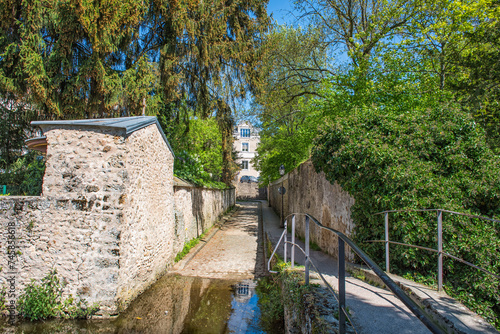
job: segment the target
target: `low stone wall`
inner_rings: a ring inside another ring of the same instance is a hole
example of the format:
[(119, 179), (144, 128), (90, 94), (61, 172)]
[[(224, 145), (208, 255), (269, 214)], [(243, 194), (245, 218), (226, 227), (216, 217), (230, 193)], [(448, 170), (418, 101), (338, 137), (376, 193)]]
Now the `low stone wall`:
[(265, 200), (267, 197), (267, 192), (266, 188), (259, 188), (258, 183), (254, 182), (236, 182), (236, 196), (238, 200)]
[(207, 229), (213, 226), (223, 213), (235, 205), (235, 188), (225, 190), (209, 189), (185, 185), (183, 186), (174, 186), (174, 195), (175, 229), (174, 253), (176, 254), (182, 250), (185, 243), (194, 238), (198, 237)]
[(93, 212), (82, 206), (82, 201), (41, 197), (0, 197), (0, 238), (2, 246), (0, 257), (0, 285), (4, 286), (7, 281), (9, 304), (16, 300), (23, 291), (26, 283), (33, 279), (39, 280), (52, 269), (56, 269), (59, 275), (67, 285), (66, 293), (86, 299), (91, 303), (99, 302), (102, 313), (115, 313), (117, 309), (117, 290), (119, 285), (120, 267), (120, 244), (121, 228), (120, 217), (112, 212)]
[[(282, 199), (277, 189), (283, 184), (286, 190), (283, 200), (284, 203), (283, 208), (285, 217), (292, 213), (308, 213), (320, 221), (323, 225), (338, 230), (351, 238), (355, 225), (351, 218), (350, 208), (354, 203), (354, 199), (336, 183), (332, 184), (326, 179), (323, 172), (316, 173), (311, 161), (307, 161), (280, 179), (271, 184), (269, 188), (269, 202), (277, 214), (281, 214), (281, 207)], [(337, 236), (331, 232), (317, 228), (314, 224), (311, 224), (310, 238), (312, 242), (316, 243), (323, 251), (335, 257), (337, 256), (338, 243)], [(304, 236), (305, 227), (304, 225), (305, 221), (304, 216), (299, 215), (296, 220), (297, 234)], [(346, 245), (346, 253), (349, 260), (353, 260), (353, 254)]]
[[(62, 122), (44, 126), (44, 133), (48, 142), (46, 169), (43, 182), (43, 195), (39, 197), (0, 197), (0, 267), (11, 269), (0, 272), (0, 285), (8, 279), (15, 282), (16, 290), (9, 302), (18, 297), (30, 279), (40, 279), (55, 268), (66, 284), (66, 293), (100, 304), (100, 313), (105, 316), (117, 313), (127, 307), (130, 302), (160, 277), (173, 262), (175, 255), (173, 248), (173, 155), (156, 123), (148, 123), (130, 133), (124, 128), (69, 124)], [(10, 242), (16, 243), (15, 248), (2, 247)]]

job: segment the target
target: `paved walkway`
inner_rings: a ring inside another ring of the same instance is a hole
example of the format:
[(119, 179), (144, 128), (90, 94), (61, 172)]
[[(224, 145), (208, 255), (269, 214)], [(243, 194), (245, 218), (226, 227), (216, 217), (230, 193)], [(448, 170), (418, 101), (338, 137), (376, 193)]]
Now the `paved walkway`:
[[(272, 243), (276, 244), (283, 230), (279, 226), (280, 220), (264, 200), (260, 202), (238, 202), (238, 210), (220, 228), (216, 228), (184, 259), (175, 265), (174, 271), (182, 275), (221, 279), (253, 279), (265, 275), (264, 255), (262, 246), (263, 232), (267, 233)], [(346, 280), (346, 301), (357, 333), (417, 334), (430, 332), (408, 309), (400, 300), (387, 290), (375, 287), (349, 276)], [(407, 286), (412, 285), (413, 291), (441, 307), (460, 331), (467, 333), (499, 333), (478, 317), (470, 317), (463, 306), (449, 297), (413, 282), (406, 282)], [(330, 256), (318, 251), (311, 251), (311, 258), (333, 288), (337, 289), (337, 261)], [(295, 263), (304, 264), (304, 258), (298, 250), (295, 257)], [(303, 247), (303, 243), (295, 241)], [(290, 246), (287, 254), (291, 254)]]
[(245, 203), (239, 203), (237, 211), (220, 228), (217, 228), (203, 240), (200, 242), (200, 246), (194, 250), (174, 267), (174, 272), (178, 273), (185, 276), (194, 276), (206, 278), (223, 279), (252, 279), (264, 275), (264, 262), (261, 244), (262, 236), (262, 231), (259, 227), (260, 208), (261, 204), (257, 202), (247, 202)]
[[(358, 333), (411, 334), (426, 333), (430, 333), (428, 329), (410, 312), (402, 302), (389, 291), (375, 287), (354, 278), (350, 277), (346, 279), (346, 304), (349, 309), (354, 325), (355, 329)], [(331, 286), (336, 290), (338, 289), (338, 281), (336, 277), (338, 273), (338, 264), (336, 260), (330, 256), (318, 251), (311, 250), (311, 260), (322, 273)], [(274, 246), (279, 239), (283, 230), (279, 225), (279, 218), (269, 206), (268, 208), (267, 202), (263, 202), (263, 213), (264, 229)], [(295, 262), (304, 265), (304, 256), (301, 255), (300, 251), (295, 251)], [(288, 249), (288, 257), (291, 253), (290, 247)], [(296, 239), (297, 244), (304, 244)]]

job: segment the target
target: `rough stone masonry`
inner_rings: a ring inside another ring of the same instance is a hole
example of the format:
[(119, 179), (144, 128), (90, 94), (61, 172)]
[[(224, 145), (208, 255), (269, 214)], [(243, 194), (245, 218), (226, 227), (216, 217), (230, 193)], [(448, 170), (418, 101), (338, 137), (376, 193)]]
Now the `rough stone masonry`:
[[(42, 197), (0, 197), (0, 286), (13, 287), (13, 295), (6, 300), (15, 303), (29, 279), (42, 279), (52, 268), (56, 270), (66, 284), (65, 293), (85, 299), (90, 303), (98, 302), (103, 316), (115, 314), (123, 309), (171, 266), (176, 253), (185, 241), (186, 234), (179, 240), (179, 227), (175, 225), (174, 212), (173, 153), (155, 117), (130, 117), (115, 119), (34, 122), (43, 129), (47, 142), (47, 157)], [(204, 222), (203, 217), (190, 216), (194, 219), (183, 223), (182, 229), (188, 230), (190, 224), (211, 225), (214, 221)], [(234, 200), (229, 199), (219, 206), (221, 211), (234, 204)], [(222, 212), (210, 214), (216, 216)]]

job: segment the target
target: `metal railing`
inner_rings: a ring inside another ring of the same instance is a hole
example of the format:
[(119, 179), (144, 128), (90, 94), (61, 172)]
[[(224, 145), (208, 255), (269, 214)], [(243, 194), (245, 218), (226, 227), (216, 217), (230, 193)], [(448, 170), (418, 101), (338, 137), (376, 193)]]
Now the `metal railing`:
[[(345, 270), (345, 244), (347, 243), (351, 248), (384, 283), (408, 308), (432, 333), (444, 333), (398, 285), (364, 252), (349, 238), (341, 232), (323, 225), (311, 215), (303, 213), (293, 213), (286, 217), (285, 222), (285, 228), (268, 261), (268, 271), (272, 273), (277, 273), (271, 270), (271, 262), (282, 241), (284, 240), (284, 261), (287, 262), (287, 244), (292, 245), (291, 254), (291, 266), (294, 267), (295, 253), (295, 248), (297, 248), (305, 255), (305, 285), (309, 284), (309, 265), (313, 266), (329, 290), (337, 300), (339, 304), (339, 333), (344, 334), (346, 331), (346, 317), (353, 324), (348, 315), (346, 307)], [(330, 285), (318, 269), (310, 259), (309, 236), (309, 230), (310, 220), (322, 229), (332, 232), (338, 236), (338, 296)], [(296, 215), (305, 215), (305, 250), (295, 243), (295, 219)], [(287, 223), (290, 216), (292, 217), (291, 242), (288, 241), (287, 230)]]
[[(467, 265), (482, 271), (500, 279), (500, 276), (448, 253), (443, 252), (442, 221), (442, 212), (464, 216), (471, 218), (476, 218), (500, 223), (500, 220), (493, 219), (488, 217), (479, 216), (440, 209), (412, 209), (408, 210), (389, 210), (373, 214), (376, 215), (384, 214), (385, 228), (385, 240), (369, 240), (366, 242), (385, 242), (386, 272), (390, 274), (390, 254), (389, 245), (393, 244), (405, 246), (430, 251), (438, 254), (438, 291), (441, 291), (443, 287), (443, 256), (447, 256)], [(391, 241), (389, 239), (389, 213), (421, 212), (431, 212), (433, 211), (437, 212), (437, 249)]]

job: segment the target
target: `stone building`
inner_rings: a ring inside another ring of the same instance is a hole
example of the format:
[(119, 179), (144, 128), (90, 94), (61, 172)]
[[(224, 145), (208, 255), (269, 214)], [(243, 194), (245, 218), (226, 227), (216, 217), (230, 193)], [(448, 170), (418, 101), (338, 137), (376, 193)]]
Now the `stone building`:
[[(260, 142), (259, 129), (253, 127), (251, 123), (242, 120), (235, 128), (234, 135), (235, 140), (233, 145), (238, 157), (236, 162), (240, 165), (241, 169), (236, 176), (234, 181), (236, 189), (236, 197), (241, 200), (262, 199), (266, 199), (266, 188), (259, 188), (257, 180), (260, 174), (260, 173), (255, 167), (252, 160), (257, 156), (257, 148)], [(252, 177), (249, 181), (248, 177)]]
[(187, 241), (211, 226), (224, 211), (234, 204), (234, 191), (202, 189), (175, 184), (173, 173), (174, 154), (156, 118), (143, 116), (108, 119), (97, 119), (66, 121), (41, 121), (31, 123), (42, 128), (46, 143), (46, 166), (42, 196), (28, 197), (0, 196), (0, 268), (0, 289), (10, 282), (9, 303), (15, 302), (31, 279), (39, 280), (54, 268), (65, 284), (65, 293), (100, 305), (100, 315), (109, 316), (124, 310), (132, 300), (157, 280), (173, 264), (175, 256)]
[(235, 127), (234, 136), (235, 139), (233, 145), (234, 149), (237, 153), (238, 159), (235, 161), (240, 165), (241, 169), (237, 176), (237, 182), (240, 182), (241, 177), (246, 175), (251, 176), (258, 177), (260, 173), (254, 167), (252, 160), (257, 154), (257, 148), (260, 142), (259, 130), (246, 121), (242, 121)]

